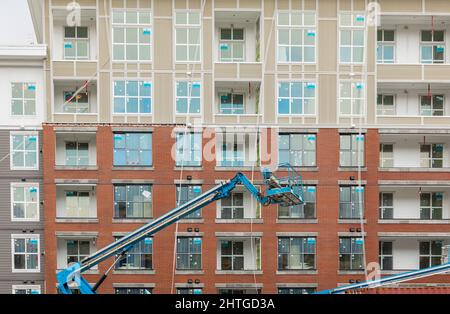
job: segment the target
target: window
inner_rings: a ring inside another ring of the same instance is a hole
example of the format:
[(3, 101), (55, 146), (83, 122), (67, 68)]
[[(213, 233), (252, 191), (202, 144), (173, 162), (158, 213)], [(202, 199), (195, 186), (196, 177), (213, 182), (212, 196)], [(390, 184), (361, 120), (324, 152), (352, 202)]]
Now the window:
[(304, 167), (310, 167), (316, 165), (316, 134), (279, 134), (278, 140), (279, 144), (279, 163), (288, 163), (293, 166)]
[(201, 86), (199, 82), (177, 81), (176, 86), (176, 114), (184, 114), (188, 113), (199, 114), (200, 112), (201, 99), (200, 90)]
[(243, 93), (219, 93), (220, 105), (219, 109), (221, 114), (244, 114), (245, 112), (245, 106), (244, 102), (245, 96)]
[(278, 288), (278, 294), (311, 294), (316, 292), (316, 288), (302, 287), (293, 287), (291, 288)]
[(12, 272), (40, 272), (40, 242), (39, 235), (24, 235), (12, 234)]
[(438, 220), (442, 219), (443, 203), (443, 192), (420, 192), (420, 219), (434, 219)]
[(244, 241), (221, 240), (220, 243), (221, 255), (220, 259), (221, 263), (221, 270), (244, 270)]
[(114, 218), (125, 219), (130, 218), (135, 219), (152, 218), (152, 185), (144, 185), (134, 184), (132, 185), (114, 185)]
[(28, 83), (16, 82), (11, 84), (11, 116), (34, 116), (36, 113), (36, 83)]
[(89, 144), (87, 143), (72, 141), (65, 143), (65, 155), (66, 153), (65, 161), (65, 165), (72, 166), (84, 166), (89, 165)]
[(279, 206), (278, 211), (278, 218), (283, 219), (316, 219), (316, 186), (303, 186), (303, 195), (305, 203), (302, 205), (296, 205), (287, 207)]
[(176, 166), (201, 166), (202, 158), (202, 133), (176, 133)]
[(152, 294), (153, 292), (153, 288), (131, 288), (121, 287), (119, 288), (115, 288), (115, 294)]
[(442, 168), (443, 166), (443, 151), (444, 149), (443, 144), (420, 144), (421, 167), (428, 168)]
[(201, 41), (200, 32), (201, 28), (200, 13), (191, 11), (189, 12), (175, 12), (175, 20), (176, 54), (175, 58), (177, 62), (199, 62), (201, 55)]
[(11, 183), (11, 195), (12, 217), (12, 221), (39, 221), (39, 183), (31, 184)]
[(113, 60), (118, 61), (151, 61), (151, 47), (152, 43), (151, 36), (151, 15), (150, 11), (121, 10), (114, 10), (113, 13), (112, 25), (113, 33)]
[(385, 144), (381, 143), (380, 146), (380, 157), (379, 155), (380, 161), (380, 167), (384, 168), (387, 167), (393, 167), (394, 165), (393, 146), (395, 145), (391, 144)]
[(444, 114), (444, 95), (421, 95), (420, 98), (420, 114), (423, 116), (443, 116)]
[(202, 294), (202, 288), (177, 288), (177, 294)]
[(379, 195), (379, 214), (380, 219), (393, 219), (394, 214), (393, 211), (394, 210), (393, 206), (393, 202), (394, 196), (392, 192), (380, 192)]
[(309, 82), (280, 82), (278, 85), (278, 114), (282, 115), (286, 114), (290, 114), (315, 115), (315, 83)]
[(220, 38), (219, 45), (220, 57), (220, 61), (225, 62), (236, 62), (245, 61), (245, 47), (244, 28), (235, 28), (220, 28)]
[(177, 237), (177, 253), (176, 268), (179, 270), (200, 270), (202, 266), (201, 260), (202, 256), (201, 245), (202, 247), (202, 239), (198, 237)]
[(152, 260), (153, 244), (153, 239), (150, 237), (142, 240), (129, 249), (126, 254), (116, 265), (116, 269), (121, 270), (152, 270), (153, 268)]
[[(222, 151), (222, 155), (221, 166), (230, 167), (240, 167), (244, 166), (244, 144), (241, 138), (238, 138), (237, 134), (231, 135), (233, 136), (223, 134)], [(230, 141), (224, 141), (226, 140), (232, 140)]]
[(69, 60), (85, 60), (89, 58), (89, 42), (88, 27), (82, 26), (65, 26), (64, 29), (64, 59)]
[(70, 191), (65, 191), (65, 205), (66, 203), (65, 211), (65, 217), (71, 217), (73, 218), (78, 217), (82, 218), (83, 217), (90, 217), (90, 191)]
[(364, 267), (363, 262), (363, 239), (355, 237), (339, 237), (339, 270), (363, 270)]
[(393, 242), (381, 241), (379, 243), (379, 262), (381, 270), (393, 270)]
[(354, 186), (341, 186), (339, 196), (339, 219), (358, 219), (364, 217), (364, 187)]
[(379, 94), (377, 96), (377, 114), (380, 115), (395, 115), (396, 111), (395, 104), (395, 96), (393, 95)]
[(340, 134), (340, 166), (345, 167), (355, 167), (364, 165), (364, 135), (354, 134)]
[(377, 30), (377, 62), (382, 63), (394, 63), (395, 57), (395, 30)]
[(67, 265), (69, 265), (73, 263), (78, 263), (90, 255), (90, 241), (86, 240), (67, 240), (66, 244), (67, 246)]
[(76, 93), (76, 91), (63, 91), (64, 97), (63, 113), (88, 113), (90, 112), (89, 93), (87, 92), (80, 92)]
[(231, 193), (229, 197), (221, 199), (221, 208), (220, 219), (244, 219), (244, 194), (240, 192), (235, 193)]
[(238, 295), (245, 294), (261, 294), (261, 289), (259, 288), (245, 288), (241, 289), (237, 288), (221, 288), (219, 289), (218, 290), (218, 294)]
[[(200, 195), (202, 190), (200, 185), (179, 185), (179, 183), (176, 187), (176, 198), (178, 203), (177, 207), (195, 198)], [(201, 209), (199, 209), (187, 215), (183, 216), (184, 219), (197, 219), (201, 218)]]
[(442, 261), (442, 251), (443, 241), (437, 240), (431, 241), (421, 241), (419, 244), (419, 265), (420, 269), (441, 265)]
[(114, 114), (151, 114), (152, 110), (152, 91), (151, 82), (147, 81), (115, 81), (113, 91), (114, 89)]
[(314, 12), (304, 12), (293, 11), (289, 12), (278, 12), (278, 62), (298, 62), (313, 63), (315, 62), (316, 30), (316, 17)]
[(339, 103), (340, 101), (339, 110), (340, 115), (362, 115), (364, 112), (364, 85), (361, 83), (346, 81), (340, 83), (340, 96)]
[(421, 32), (420, 55), (420, 59), (421, 63), (444, 63), (445, 53), (445, 34), (443, 30), (422, 30)]
[(310, 270), (316, 268), (315, 264), (316, 244), (316, 238), (312, 237), (278, 237), (278, 270)]
[(38, 170), (38, 137), (37, 133), (29, 133), (15, 132), (11, 134), (11, 166), (11, 170)]
[(114, 166), (152, 166), (152, 133), (114, 133)]
[(13, 285), (12, 288), (12, 294), (41, 294), (41, 289), (40, 285)]
[(364, 35), (365, 17), (363, 14), (347, 13), (340, 13), (340, 63), (362, 63), (364, 56)]

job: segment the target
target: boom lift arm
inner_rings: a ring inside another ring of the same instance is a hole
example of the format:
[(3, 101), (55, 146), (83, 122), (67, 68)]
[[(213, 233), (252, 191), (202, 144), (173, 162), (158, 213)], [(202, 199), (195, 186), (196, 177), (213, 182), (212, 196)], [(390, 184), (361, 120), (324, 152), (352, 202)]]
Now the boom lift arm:
[[(81, 294), (95, 294), (97, 289), (106, 278), (109, 272), (114, 266), (132, 247), (145, 238), (174, 223), (181, 218), (186, 215), (204, 207), (213, 202), (228, 197), (233, 189), (238, 185), (243, 185), (252, 195), (258, 202), (265, 206), (271, 204), (279, 204), (285, 206), (291, 206), (303, 203), (303, 193), (301, 179), (289, 164), (284, 164), (279, 166), (287, 168), (288, 176), (284, 178), (277, 178), (273, 176), (271, 172), (267, 170), (263, 170), (263, 178), (265, 182), (265, 194), (261, 193), (244, 174), (238, 173), (230, 180), (216, 186), (193, 199), (179, 206), (114, 242), (101, 249), (78, 263), (71, 264), (66, 268), (57, 273), (58, 289), (62, 294), (72, 294), (70, 285), (75, 284), (79, 289)], [(81, 275), (84, 272), (113, 256), (117, 256), (113, 263), (105, 274), (100, 279), (93, 288)]]

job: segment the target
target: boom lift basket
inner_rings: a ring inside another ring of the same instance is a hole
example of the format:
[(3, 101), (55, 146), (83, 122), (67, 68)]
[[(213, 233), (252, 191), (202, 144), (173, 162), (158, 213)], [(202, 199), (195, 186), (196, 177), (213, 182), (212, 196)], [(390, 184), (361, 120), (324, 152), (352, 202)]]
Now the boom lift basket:
[(287, 171), (287, 177), (275, 177), (269, 169), (263, 169), (263, 176), (266, 187), (266, 195), (271, 201), (271, 203), (278, 204), (282, 206), (291, 206), (304, 204), (304, 200), (302, 178), (289, 163), (281, 163), (279, 167), (278, 171)]

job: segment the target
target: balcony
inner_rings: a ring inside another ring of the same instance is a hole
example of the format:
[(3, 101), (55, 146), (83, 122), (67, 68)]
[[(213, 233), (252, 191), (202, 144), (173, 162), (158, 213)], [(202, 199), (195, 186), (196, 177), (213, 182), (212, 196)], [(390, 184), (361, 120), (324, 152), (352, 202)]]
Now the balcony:
[(216, 210), (217, 214), (216, 223), (262, 223), (262, 219), (260, 219), (261, 211), (259, 204), (246, 189), (242, 186), (237, 186), (229, 197), (221, 200), (217, 202)]
[(446, 186), (380, 186), (379, 199), (379, 223), (390, 224), (406, 223), (409, 224), (446, 224), (450, 223), (450, 205), (449, 201), (450, 187)]
[(216, 274), (253, 274), (254, 272), (261, 273), (261, 244), (260, 237), (240, 236), (234, 236), (230, 234), (230, 236), (218, 237), (217, 252), (217, 267)]
[[(96, 251), (96, 244), (95, 237), (91, 235), (79, 235), (78, 233), (68, 234), (62, 235), (57, 236), (57, 269), (60, 270), (65, 268), (69, 265), (76, 262), (80, 262), (80, 261)], [(89, 270), (88, 273), (98, 273), (97, 266), (94, 266), (93, 269)]]
[(55, 168), (58, 170), (84, 170), (97, 169), (96, 164), (96, 133), (82, 132), (77, 133), (71, 132), (56, 132), (56, 145)]
[(380, 134), (380, 152), (379, 171), (396, 171), (415, 172), (419, 171), (432, 172), (437, 172), (450, 171), (450, 157), (449, 159), (450, 137), (448, 134)]
[(93, 80), (88, 82), (85, 80), (58, 80), (54, 80), (54, 116), (55, 122), (79, 122), (83, 123), (96, 122), (97, 120), (98, 105), (97, 92), (97, 81)]
[(97, 208), (96, 189), (96, 185), (92, 184), (56, 184), (56, 220), (63, 223), (68, 222), (86, 223), (97, 222)]
[(435, 235), (431, 235), (420, 237), (403, 235), (405, 236), (383, 236), (379, 238), (379, 258), (382, 274), (391, 274), (400, 273), (406, 271), (416, 270), (433, 266), (440, 265), (443, 259), (443, 253), (444, 249), (450, 242), (449, 236)]

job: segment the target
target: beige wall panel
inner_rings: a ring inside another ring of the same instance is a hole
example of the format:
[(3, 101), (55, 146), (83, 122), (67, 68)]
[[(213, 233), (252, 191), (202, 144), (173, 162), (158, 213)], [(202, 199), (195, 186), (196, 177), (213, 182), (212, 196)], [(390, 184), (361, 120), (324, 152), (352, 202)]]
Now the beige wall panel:
[(186, 64), (175, 64), (175, 71), (180, 71), (184, 72), (187, 71), (188, 65)]
[(450, 13), (450, 1), (444, 0), (428, 0), (426, 1), (425, 2), (425, 11), (430, 12)]
[(108, 9), (109, 11), (109, 1), (103, 0), (99, 0), (98, 12), (99, 16), (102, 16), (107, 15)]
[(365, 0), (353, 0), (353, 7), (354, 11), (365, 11)]
[[(96, 0), (76, 0), (77, 3), (81, 6), (96, 6)], [(52, 6), (61, 6), (66, 7), (68, 3), (72, 2), (69, 0), (52, 0)]]
[(353, 120), (352, 119), (347, 117), (343, 118), (341, 118), (343, 117), (339, 118), (339, 124), (343, 126), (348, 125), (349, 127), (352, 123), (352, 122), (356, 125), (358, 123), (354, 122), (356, 121), (356, 119), (352, 121)]
[(211, 17), (212, 15), (212, 8), (213, 0), (205, 0), (205, 2), (203, 12), (203, 16), (206, 17)]
[(264, 78), (264, 84), (263, 89), (264, 95), (263, 100), (265, 100), (261, 104), (263, 116), (263, 121), (266, 123), (275, 123), (276, 119), (275, 101), (276, 97), (275, 76), (271, 74), (266, 74)]
[[(352, 69), (350, 65), (343, 65), (339, 64), (339, 71), (342, 72), (348, 72), (352, 71)], [(359, 66), (354, 66), (354, 68), (358, 67)]]
[(368, 72), (374, 72), (376, 68), (376, 52), (375, 54), (376, 48), (375, 44), (376, 40), (376, 33), (375, 28), (371, 27), (368, 30), (368, 38), (367, 43), (368, 41), (367, 56), (368, 64), (367, 68)]
[(125, 72), (114, 72), (112, 73), (113, 77), (122, 78), (125, 76), (124, 73)]
[(316, 75), (314, 74), (306, 74), (304, 75), (305, 79), (311, 80), (315, 80), (316, 79)]
[(112, 119), (114, 123), (125, 123), (125, 117), (123, 116), (113, 116), (113, 119)]
[(172, 19), (154, 19), (154, 42), (159, 44), (154, 46), (154, 63), (155, 69), (172, 69), (172, 52), (173, 48), (172, 39)]
[(125, 6), (124, 1), (122, 0), (112, 0), (112, 7), (115, 8), (124, 8)]
[(86, 77), (91, 77), (97, 73), (97, 62), (77, 62), (76, 65), (76, 74), (77, 76)]
[(319, 123), (336, 123), (336, 111), (337, 107), (336, 90), (336, 75), (319, 75), (318, 92), (318, 103)]
[(134, 78), (138, 77), (138, 73), (136, 72), (131, 72), (127, 71), (126, 73), (125, 71), (125, 77), (130, 78)]
[(142, 71), (151, 71), (152, 69), (152, 68), (151, 64), (146, 63), (142, 63), (140, 64), (139, 64), (141, 72)]
[(225, 78), (237, 78), (237, 64), (235, 63), (216, 63), (215, 68), (215, 77), (216, 79)]
[(94, 123), (98, 122), (98, 116), (96, 115), (78, 115), (76, 118), (76, 122), (79, 123)]
[(241, 0), (239, 3), (239, 7), (242, 8), (261, 8), (261, 0)]
[(277, 71), (280, 72), (289, 72), (290, 68), (289, 65), (277, 65)]
[(381, 65), (381, 64), (377, 66), (378, 80), (388, 80), (390, 79), (399, 80), (403, 79), (408, 80), (421, 80), (421, 73), (422, 73), (420, 65), (402, 65), (398, 64), (394, 65)]
[(395, 0), (397, 1), (389, 0), (379, 0), (381, 11), (385, 12), (389, 11), (404, 12), (411, 12), (415, 11), (420, 12), (422, 11), (422, 0)]
[(204, 121), (206, 123), (212, 123), (213, 119), (213, 92), (214, 86), (211, 74), (205, 74), (203, 80), (203, 86), (202, 90), (203, 94), (203, 99), (202, 106)]
[(305, 117), (304, 122), (306, 124), (316, 124), (316, 118), (310, 117)]
[(139, 0), (139, 7), (142, 8), (146, 9), (151, 8), (151, 2), (153, 1), (149, 0)]
[(100, 73), (98, 87), (99, 85), (98, 94), (99, 94), (98, 101), (98, 105), (99, 111), (100, 121), (105, 122), (109, 122), (111, 113), (111, 83), (109, 73)]
[(136, 63), (127, 63), (127, 70), (130, 71), (136, 71), (138, 68), (138, 64)]
[(243, 78), (250, 78), (258, 80), (262, 80), (262, 64), (249, 64), (241, 63), (239, 73), (240, 71), (240, 77)]
[(429, 125), (442, 125), (449, 126), (450, 124), (450, 118), (446, 117), (424, 117), (424, 124)]
[(53, 62), (53, 74), (55, 77), (60, 76), (73, 76), (74, 74), (74, 63), (70, 61), (65, 61), (61, 62), (57, 61), (59, 62)]
[(215, 9), (222, 8), (237, 8), (237, 0), (215, 0), (214, 4), (215, 8)]
[(318, 4), (319, 10), (318, 9), (319, 17), (324, 18), (332, 18), (337, 17), (337, 1), (335, 0), (320, 0)]
[(260, 116), (258, 121), (258, 116), (256, 115), (254, 116), (241, 116), (239, 119), (241, 124), (250, 124), (255, 125), (262, 122), (262, 117)]
[(336, 71), (337, 53), (337, 39), (336, 33), (337, 21), (320, 21), (318, 28), (319, 35), (318, 46), (318, 63), (320, 71)]
[(397, 125), (420, 125), (421, 123), (421, 118), (419, 117), (382, 117), (378, 116), (377, 119), (378, 124)]
[(133, 9), (138, 8), (138, 1), (136, 0), (126, 0), (126, 7), (130, 9)]
[(277, 0), (276, 3), (277, 1), (277, 6), (278, 10), (289, 10), (290, 8), (290, 1), (288, 0)]
[(154, 122), (159, 123), (173, 123), (173, 89), (172, 74), (166, 74), (158, 73), (155, 74), (154, 89), (153, 88), (154, 98), (153, 104), (154, 112)]
[[(290, 7), (291, 5), (291, 10), (302, 10), (302, 2), (305, 2), (301, 0), (299, 1), (291, 1)], [(305, 5), (305, 10), (306, 8), (306, 3)]]
[(190, 9), (201, 9), (202, 1), (198, 0), (189, 0), (188, 3), (189, 10)]
[(112, 69), (115, 70), (124, 70), (125, 66), (123, 63), (119, 63), (116, 62), (112, 63)]
[[(316, 71), (316, 67), (315, 65), (311, 65), (305, 64), (304, 67), (304, 71), (309, 72), (314, 72)], [(293, 71), (298, 71), (296, 67), (297, 66), (293, 66)]]
[(304, 123), (303, 118), (301, 117), (293, 117), (292, 116), (291, 121), (292, 126), (303, 125)]
[(46, 91), (45, 95), (46, 101), (45, 105), (46, 107), (46, 115), (47, 119), (51, 121), (52, 119), (51, 120), (53, 110), (52, 109), (53, 97), (52, 88), (53, 84), (51, 84), (51, 76), (50, 71), (46, 71), (45, 73), (46, 87)]
[[(286, 80), (290, 78), (289, 74), (278, 74), (278, 79), (286, 79)], [(297, 73), (293, 75), (296, 75), (294, 76), (301, 77), (301, 73)]]
[(316, 0), (304, 0), (304, 9), (307, 10), (316, 10)]
[[(273, 71), (275, 70), (276, 62), (276, 54), (275, 52), (276, 46), (275, 44), (276, 32), (272, 32), (266, 31), (264, 40), (266, 45), (262, 52), (263, 56), (263, 60), (265, 60), (265, 66), (264, 70), (267, 71)], [(272, 20), (265, 20), (264, 23), (264, 29), (269, 31), (272, 26)], [(273, 20), (274, 28), (276, 23), (275, 21), (274, 21)], [(267, 52), (267, 55), (263, 55)]]
[(56, 114), (58, 115), (53, 115), (53, 122), (58, 123), (70, 123), (76, 121), (74, 120), (75, 116), (71, 114), (70, 115), (60, 114)]
[(138, 123), (139, 121), (139, 120), (138, 116), (126, 116), (126, 122), (129, 123)]
[(174, 0), (174, 5), (175, 9), (187, 9), (187, 0)]
[(448, 80), (450, 77), (450, 65), (425, 65), (424, 68), (424, 79), (427, 80)]
[(339, 0), (339, 10), (342, 11), (349, 11), (351, 10), (351, 6), (352, 0)]
[(264, 16), (267, 17), (272, 17), (274, 15), (275, 9), (275, 0), (264, 0)]
[[(154, 16), (171, 16), (172, 14), (172, 1), (164, 0), (153, 0), (154, 2), (154, 7), (153, 12)], [(157, 42), (156, 39), (155, 42)]]
[(140, 72), (139, 75), (140, 77), (148, 79), (152, 79), (152, 73), (142, 72)]
[(108, 62), (112, 56), (110, 58), (110, 54), (109, 43), (111, 39), (110, 35), (112, 32), (110, 29), (109, 23), (109, 19), (103, 18), (99, 18), (98, 30), (99, 34), (98, 38), (99, 42), (98, 53), (100, 66)]
[(287, 117), (278, 117), (277, 122), (279, 124), (290, 124), (290, 119)]
[(212, 24), (212, 20), (210, 19), (204, 19), (203, 22), (203, 64), (205, 69), (210, 70), (212, 69), (213, 59), (213, 39), (212, 28), (213, 30)]
[(152, 123), (152, 116), (141, 116), (140, 118), (140, 122), (143, 123)]
[(375, 115), (376, 107), (375, 109), (376, 103), (376, 88), (375, 77), (371, 75), (372, 76), (368, 76), (367, 81), (367, 123), (371, 124), (375, 123)]
[(238, 117), (236, 116), (220, 115), (216, 115), (215, 120), (216, 123), (219, 124), (237, 124), (238, 121)]

